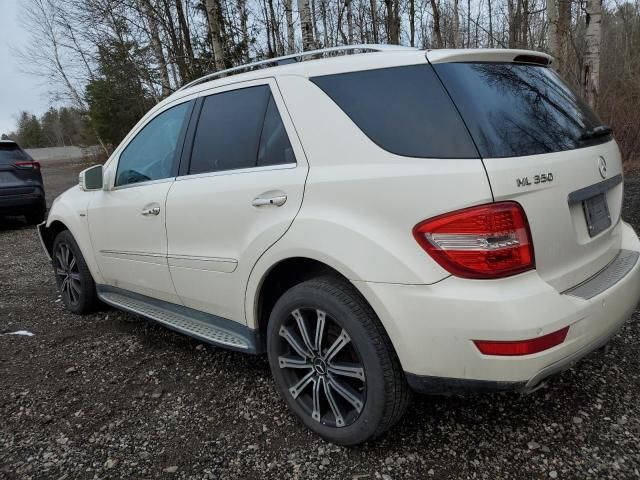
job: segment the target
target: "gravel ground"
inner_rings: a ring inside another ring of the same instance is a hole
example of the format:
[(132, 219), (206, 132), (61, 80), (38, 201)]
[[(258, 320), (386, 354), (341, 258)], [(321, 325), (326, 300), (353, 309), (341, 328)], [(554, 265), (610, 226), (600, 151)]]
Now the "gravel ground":
[[(371, 444), (351, 449), (329, 445), (308, 432), (289, 414), (274, 388), (266, 360), (209, 347), (134, 316), (108, 309), (92, 316), (78, 317), (66, 312), (59, 299), (50, 266), (41, 249), (34, 229), (15, 219), (0, 220), (0, 333), (26, 329), (36, 336), (0, 336), (0, 478), (41, 478), (64, 479), (97, 478), (399, 479), (404, 478), (627, 478), (640, 476), (640, 407), (637, 400), (640, 372), (638, 311), (611, 342), (607, 351), (598, 351), (536, 393), (526, 396), (507, 394), (464, 398), (416, 397), (404, 420), (386, 436)], [(80, 165), (58, 163), (43, 167), (45, 183), (51, 198), (76, 181)], [(625, 218), (640, 228), (640, 175), (629, 175), (626, 181)]]

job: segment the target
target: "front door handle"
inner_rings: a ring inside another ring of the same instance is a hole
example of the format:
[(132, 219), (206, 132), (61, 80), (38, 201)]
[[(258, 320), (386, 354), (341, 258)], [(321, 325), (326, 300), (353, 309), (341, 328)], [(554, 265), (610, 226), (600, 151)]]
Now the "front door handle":
[(160, 207), (159, 206), (155, 206), (155, 207), (144, 208), (141, 213), (141, 214), (145, 216), (149, 216), (151, 215), (155, 216), (159, 215), (160, 211)]
[(283, 194), (279, 195), (266, 197), (262, 197), (262, 196), (254, 198), (252, 202), (252, 206), (257, 207), (267, 206), (272, 205), (278, 207), (284, 205), (287, 199), (287, 196)]

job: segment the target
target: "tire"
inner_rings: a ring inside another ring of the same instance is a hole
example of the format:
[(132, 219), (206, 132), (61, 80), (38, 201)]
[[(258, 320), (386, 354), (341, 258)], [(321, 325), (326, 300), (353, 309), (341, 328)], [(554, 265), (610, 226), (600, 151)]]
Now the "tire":
[(36, 225), (42, 223), (46, 218), (46, 207), (42, 206), (38, 206), (29, 211), (24, 215), (26, 220), (28, 224), (32, 225)]
[[(267, 328), (267, 349), (271, 370), (279, 392), (294, 413), (312, 430), (328, 441), (339, 445), (352, 446), (376, 438), (397, 423), (406, 410), (411, 395), (404, 374), (390, 340), (375, 313), (351, 284), (337, 277), (330, 276), (313, 279), (296, 285), (282, 295), (273, 308)], [(304, 326), (307, 342), (302, 332)]]
[(72, 234), (67, 229), (57, 235), (54, 241), (52, 251), (52, 262), (57, 285), (66, 308), (72, 313), (80, 315), (90, 313), (96, 310), (100, 303), (97, 295), (95, 283), (87, 266), (84, 258)]

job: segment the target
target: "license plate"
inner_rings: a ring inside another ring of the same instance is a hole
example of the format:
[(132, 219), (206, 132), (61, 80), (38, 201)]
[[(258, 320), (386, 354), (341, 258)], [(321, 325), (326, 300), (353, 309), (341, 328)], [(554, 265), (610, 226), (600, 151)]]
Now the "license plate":
[(0, 172), (0, 185), (14, 183), (15, 181), (15, 177), (12, 173), (8, 172)]
[(611, 226), (611, 219), (608, 207), (605, 193), (602, 193), (583, 201), (583, 207), (588, 230), (590, 237), (594, 237)]

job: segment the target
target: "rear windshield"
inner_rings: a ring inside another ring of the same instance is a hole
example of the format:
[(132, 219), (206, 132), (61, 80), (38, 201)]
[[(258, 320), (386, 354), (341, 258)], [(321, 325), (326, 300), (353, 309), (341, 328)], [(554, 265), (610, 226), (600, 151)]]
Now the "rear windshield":
[(430, 65), (424, 64), (362, 71), (316, 77), (310, 79), (327, 94), (372, 141), (389, 152), (403, 156), (431, 158), (478, 158), (478, 154), (460, 116)]
[(17, 144), (11, 143), (6, 143), (0, 142), (0, 164), (14, 163), (16, 161), (29, 160), (28, 156)]
[(460, 112), (479, 150), (482, 157), (505, 157), (530, 155), (569, 150), (609, 141), (612, 135), (593, 135), (594, 128), (603, 125), (593, 112), (560, 78), (552, 69), (540, 66), (503, 63), (444, 63), (433, 65)]

